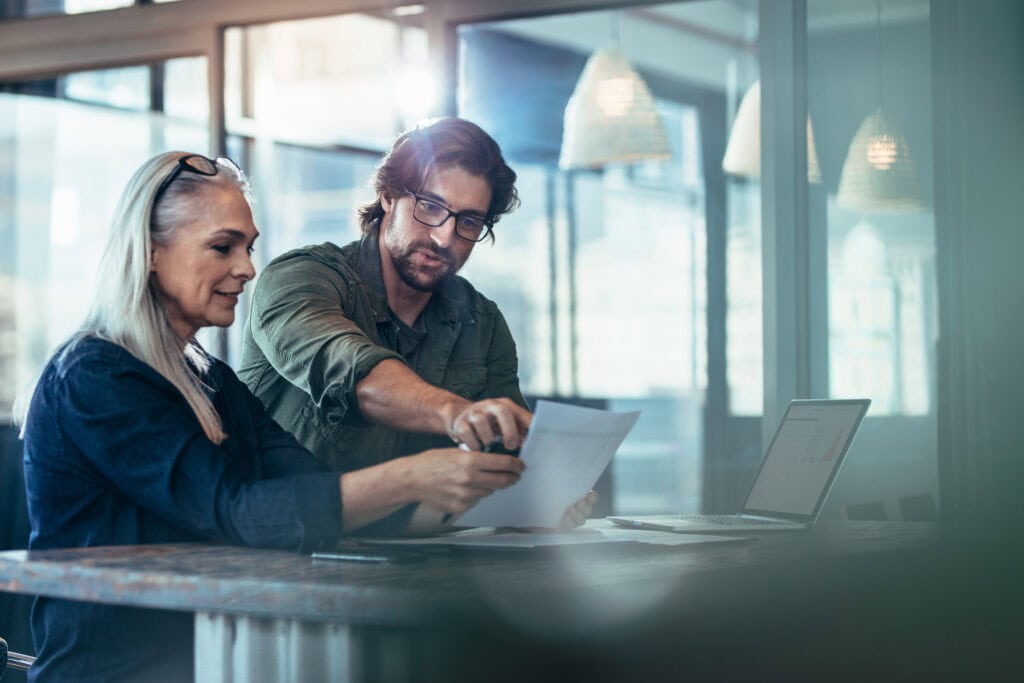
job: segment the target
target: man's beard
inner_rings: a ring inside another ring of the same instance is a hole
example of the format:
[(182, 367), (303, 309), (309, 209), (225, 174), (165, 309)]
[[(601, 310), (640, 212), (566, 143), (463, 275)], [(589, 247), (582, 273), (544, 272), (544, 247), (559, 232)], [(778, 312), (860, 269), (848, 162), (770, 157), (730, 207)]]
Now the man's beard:
[[(398, 246), (391, 246), (385, 237), (385, 247), (402, 282), (411, 288), (421, 292), (433, 292), (453, 276), (456, 270), (455, 260), (450, 251), (428, 242), (416, 244), (411, 244), (403, 248)], [(413, 254), (417, 251), (425, 251), (444, 262), (448, 267), (436, 275), (420, 271), (413, 262)]]
[(427, 248), (420, 245), (419, 250), (427, 249), (437, 257), (445, 261), (448, 265), (447, 269), (435, 276), (417, 270), (412, 261), (412, 252), (418, 249), (415, 246), (399, 255), (391, 254), (392, 260), (401, 280), (410, 287), (421, 292), (433, 292), (454, 275), (454, 268), (451, 256), (442, 250), (435, 248)]

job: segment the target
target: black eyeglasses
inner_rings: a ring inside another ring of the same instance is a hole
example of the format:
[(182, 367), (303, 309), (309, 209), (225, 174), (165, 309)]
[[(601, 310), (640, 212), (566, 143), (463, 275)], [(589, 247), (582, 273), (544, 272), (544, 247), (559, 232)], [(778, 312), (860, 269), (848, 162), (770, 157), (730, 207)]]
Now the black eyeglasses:
[(455, 216), (455, 230), (458, 237), (471, 242), (479, 242), (487, 238), (491, 231), (491, 226), (487, 220), (475, 214), (460, 213), (452, 211), (437, 201), (413, 193), (409, 193), (415, 200), (413, 216), (419, 222), (429, 227), (438, 227), (442, 225), (451, 217)]
[(176, 166), (171, 172), (161, 183), (154, 195), (154, 206), (162, 194), (181, 173), (185, 171), (205, 176), (216, 176), (219, 170), (218, 165), (223, 164), (239, 174), (241, 169), (230, 159), (226, 157), (219, 157), (214, 160), (200, 154), (191, 154), (179, 158)]

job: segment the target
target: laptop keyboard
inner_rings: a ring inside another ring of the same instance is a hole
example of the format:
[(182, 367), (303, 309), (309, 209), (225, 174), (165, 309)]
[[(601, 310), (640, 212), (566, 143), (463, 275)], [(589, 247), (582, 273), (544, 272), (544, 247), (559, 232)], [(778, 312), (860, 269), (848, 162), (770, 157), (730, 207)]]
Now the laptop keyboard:
[(778, 521), (752, 518), (739, 517), (735, 515), (712, 515), (690, 514), (681, 514), (677, 515), (669, 515), (669, 517), (681, 520), (710, 523), (724, 525), (770, 525), (782, 523)]

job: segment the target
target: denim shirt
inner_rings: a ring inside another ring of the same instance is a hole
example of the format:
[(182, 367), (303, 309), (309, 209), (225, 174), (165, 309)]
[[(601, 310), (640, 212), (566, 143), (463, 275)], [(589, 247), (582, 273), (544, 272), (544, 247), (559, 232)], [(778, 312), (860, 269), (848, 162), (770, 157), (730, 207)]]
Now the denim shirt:
[(290, 251), (271, 262), (261, 273), (254, 290), (251, 312), (244, 333), (239, 374), (275, 419), (326, 464), (339, 471), (350, 471), (432, 448), (453, 446), (448, 436), (404, 432), (368, 422), (359, 411), (355, 386), (383, 359), (397, 359), (407, 364), (425, 381), (471, 400), (506, 397), (526, 406), (519, 387), (517, 350), (506, 322), (496, 305), (459, 276), (448, 279), (431, 297), (415, 327), (424, 333), (410, 359), (402, 356), (381, 273), (377, 229), (342, 248), (329, 243)]
[[(52, 359), (42, 373), (27, 415), (24, 449), (26, 488), (31, 525), (30, 550), (75, 547), (206, 541), (306, 551), (340, 536), (342, 515), (338, 475), (327, 470), (274, 421), (228, 367), (215, 359), (204, 379), (228, 436), (219, 446), (209, 441), (181, 393), (154, 369), (118, 345), (87, 336)], [(30, 674), (30, 680), (160, 680), (166, 676), (191, 678), (191, 615), (38, 598), (32, 611), (32, 628), (38, 659)]]

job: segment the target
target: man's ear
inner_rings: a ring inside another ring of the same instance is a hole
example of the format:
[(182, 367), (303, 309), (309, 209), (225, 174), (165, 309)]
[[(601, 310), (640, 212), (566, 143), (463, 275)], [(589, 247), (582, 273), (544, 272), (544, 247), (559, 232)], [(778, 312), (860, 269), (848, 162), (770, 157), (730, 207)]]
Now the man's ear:
[(384, 213), (390, 213), (394, 200), (389, 196), (387, 192), (379, 192), (379, 200), (383, 209)]

